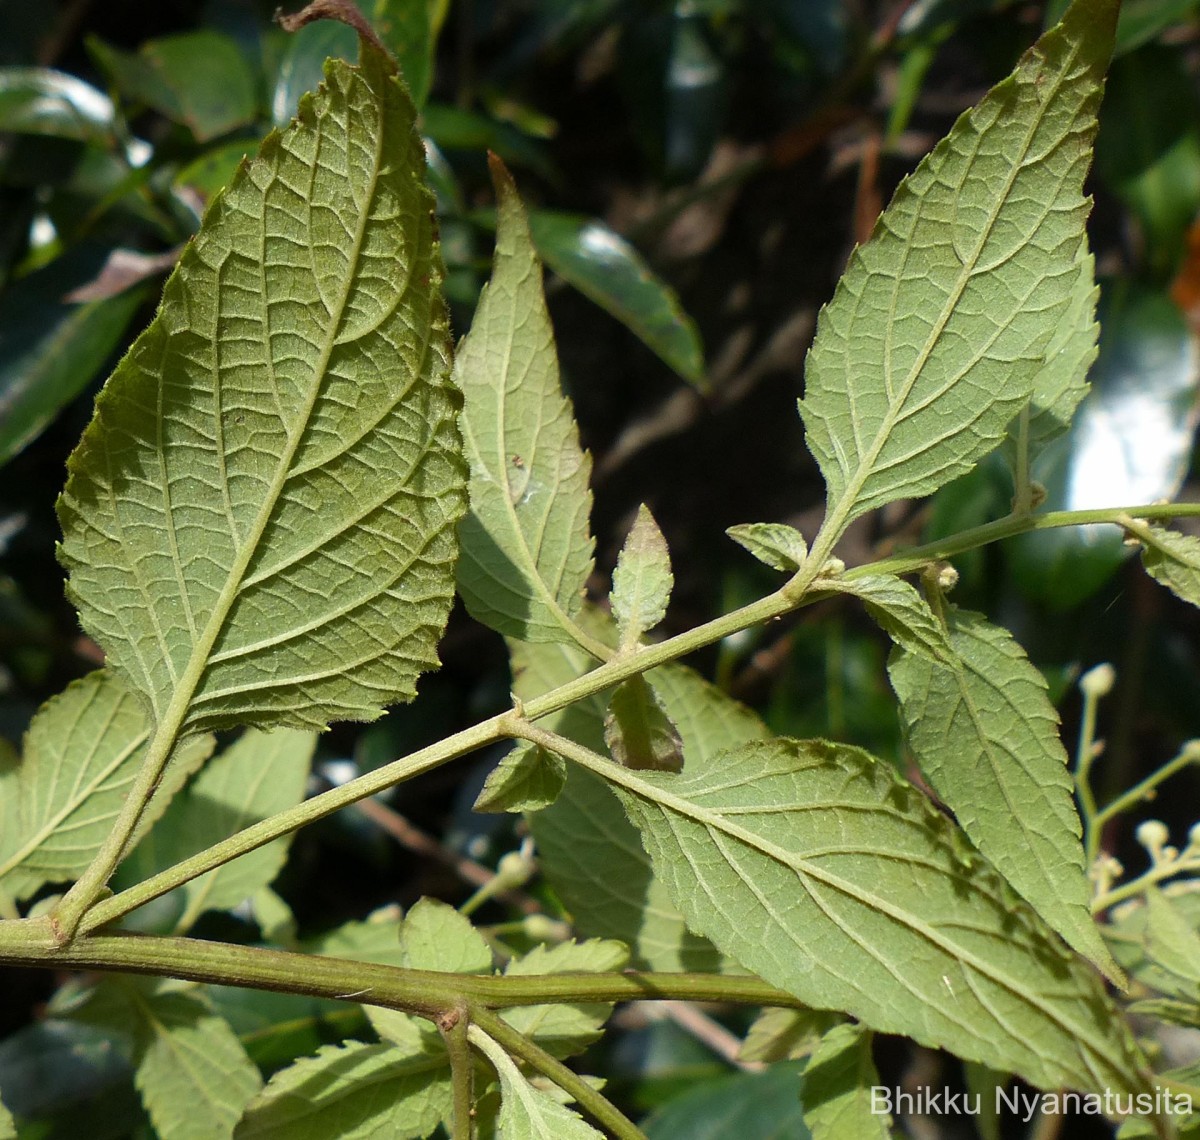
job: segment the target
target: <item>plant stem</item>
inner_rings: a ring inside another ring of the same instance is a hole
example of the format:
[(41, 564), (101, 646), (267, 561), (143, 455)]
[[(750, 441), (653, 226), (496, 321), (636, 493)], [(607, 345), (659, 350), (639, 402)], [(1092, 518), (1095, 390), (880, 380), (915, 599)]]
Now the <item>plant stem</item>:
[(497, 976), (460, 975), (395, 967), (376, 963), (195, 939), (123, 933), (82, 937), (67, 946), (56, 947), (46, 918), (0, 922), (0, 962), (41, 968), (99, 970), (173, 977), (199, 982), (287, 992), (399, 1009), (433, 1019), (468, 1002), (474, 1010), (548, 1004), (607, 1003), (656, 998), (806, 1008), (798, 999), (752, 976), (640, 972)]
[(1178, 755), (1134, 786), (1095, 813), (1095, 827), (1099, 829), (1112, 818), (1142, 801), (1153, 797), (1156, 788), (1176, 773), (1193, 764), (1200, 764), (1200, 741), (1193, 740), (1186, 743)]
[[(147, 902), (235, 858), (369, 796), (506, 736), (499, 728), (505, 712), (269, 818), (115, 896), (95, 904), (79, 925), (81, 932), (89, 932), (128, 913)], [(819, 594), (810, 593), (833, 543), (835, 532), (823, 527), (802, 570), (778, 591), (667, 640), (641, 648), (637, 653), (610, 660), (582, 676), (524, 704), (522, 712), (530, 721), (549, 715), (633, 676), (682, 657), (755, 624), (771, 620), (819, 600)], [(1027, 531), (1096, 523), (1120, 524), (1121, 519), (1161, 519), (1200, 515), (1200, 504), (1174, 503), (1007, 517), (845, 572), (848, 578), (913, 572), (927, 565)]]
[(639, 1129), (599, 1092), (570, 1069), (496, 1015), (480, 1010), (473, 1013), (474, 1026), (483, 1033), (471, 1035), (473, 1042), (482, 1047), (494, 1064), (500, 1061), (478, 1038), (482, 1036), (501, 1046), (511, 1055), (521, 1058), (572, 1096), (579, 1105), (620, 1140), (646, 1140), (645, 1134)]
[(470, 1024), (470, 1014), (466, 1006), (460, 1006), (449, 1019), (443, 1017), (438, 1026), (447, 1050), (450, 1063), (453, 1094), (453, 1120), (451, 1140), (472, 1140), (474, 1133), (472, 1114), (474, 1099), (474, 1060), (468, 1041), (468, 1031)]

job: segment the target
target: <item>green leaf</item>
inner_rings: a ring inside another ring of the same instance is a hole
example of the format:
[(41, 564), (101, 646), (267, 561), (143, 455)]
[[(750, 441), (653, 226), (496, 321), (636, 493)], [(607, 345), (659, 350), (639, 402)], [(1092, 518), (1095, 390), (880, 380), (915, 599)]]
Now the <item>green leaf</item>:
[(462, 550), (458, 579), (464, 601), (474, 617), (505, 635), (534, 642), (574, 639), (586, 581), (593, 565), (593, 541), (590, 534), (590, 459), (580, 448), (571, 406), (561, 392), (553, 334), (543, 295), (540, 269), (531, 244), (525, 214), (510, 175), (496, 159), (492, 161), (499, 215), (493, 276), (480, 298), (469, 334), (459, 346), (454, 375), (466, 398), (461, 423), (470, 470), (470, 513), (460, 527)]
[(778, 523), (752, 523), (737, 525), (726, 529), (726, 534), (760, 561), (774, 569), (794, 574), (803, 564), (808, 554), (807, 545), (801, 533), (789, 525)]
[(265, 140), (259, 155), (214, 203), (167, 285), (159, 314), (120, 364), (97, 402), (97, 413), (69, 463), (70, 476), (58, 508), (65, 535), (60, 551), (84, 627), (105, 648), (110, 665), (149, 701), (158, 730), (239, 724), (322, 727), (334, 719), (374, 719), (386, 705), (413, 697), (418, 674), (436, 664), (435, 648), (452, 596), (456, 524), (465, 505), (454, 393), (447, 380), (446, 312), (438, 291), (441, 274), (412, 108), (377, 50), (364, 44), (362, 67), (331, 63), (326, 88), (304, 103), (296, 125)]
[(271, 102), (271, 117), (274, 124), (281, 127), (287, 125), (297, 113), (303, 96), (317, 87), (323, 78), (326, 61), (331, 58), (354, 61), (359, 39), (353, 28), (336, 20), (324, 19), (309, 23), (288, 35), (280, 60)]
[(617, 233), (596, 219), (536, 209), (529, 214), (529, 228), (537, 251), (548, 267), (627, 327), (682, 378), (704, 390), (708, 388), (701, 342), (696, 326), (683, 309), (675, 292), (653, 272), (639, 253)]
[(637, 675), (621, 683), (613, 692), (604, 723), (604, 739), (613, 757), (621, 765), (634, 769), (680, 772), (684, 765), (683, 745), (678, 730), (664, 710), (644, 676)]
[(189, 128), (197, 141), (203, 143), (253, 121), (257, 110), (255, 78), (235, 40), (218, 32), (207, 29), (144, 42), (136, 53), (126, 53), (92, 38), (88, 48), (122, 93), (129, 99), (142, 103)]
[(1053, 332), (1045, 353), (1045, 363), (1037, 373), (1030, 403), (1009, 428), (1008, 451), (1016, 469), (1022, 462), (1027, 465), (1046, 443), (1067, 431), (1078, 406), (1088, 391), (1087, 374), (1098, 353), (1099, 325), (1095, 319), (1100, 287), (1095, 283), (1094, 260), (1085, 240), (1081, 240), (1075, 260), (1076, 274), (1069, 305)]
[(906, 651), (895, 654), (889, 664), (889, 675), (898, 696), (908, 741), (924, 774), (978, 848), (1052, 928), (1114, 978), (1123, 977), (1104, 944), (1090, 911), (1091, 888), (1085, 872), (1080, 823), (1073, 799), (1073, 782), (1058, 731), (1058, 717), (1046, 694), (1046, 681), (1008, 632), (987, 622), (980, 614), (952, 609), (947, 616), (947, 632), (954, 656), (945, 664)]
[(567, 776), (566, 761), (536, 745), (524, 741), (513, 748), (489, 774), (471, 810), (479, 812), (502, 812), (535, 811), (551, 805), (562, 790)]
[[(36, 714), (25, 737), (22, 763), (6, 775), (3, 786), (16, 800), (6, 800), (6, 819), (14, 811), (17, 824), (0, 835), (0, 883), (17, 898), (26, 897), (44, 883), (72, 880), (82, 873), (101, 846), (142, 762), (150, 735), (143, 706), (114, 675), (102, 669), (70, 684), (64, 692), (50, 699)], [(142, 831), (160, 816), (181, 785), (212, 752), (212, 736), (190, 737), (179, 745), (139, 826)]]
[(502, 1099), (497, 1124), (498, 1140), (603, 1140), (602, 1134), (583, 1121), (579, 1115), (529, 1083), (501, 1046), (473, 1025), (468, 1031), (471, 1041), (490, 1061), (500, 1081)]
[[(511, 1008), (503, 1013), (504, 1020), (556, 1057), (566, 1057), (581, 1052), (599, 1038), (613, 1006), (602, 1002), (574, 1005), (559, 1004)], [(610, 972), (622, 970), (628, 964), (629, 950), (621, 943), (609, 940), (592, 939), (581, 943), (570, 941), (550, 947), (539, 946), (509, 963), (504, 972), (504, 976), (534, 976), (570, 972)]]
[(435, 69), (435, 53), (438, 35), (445, 17), (448, 0), (374, 0), (371, 12), (371, 23), (380, 38), (395, 55), (415, 105), (419, 108), (424, 105), (431, 87)]
[(926, 494), (966, 471), (1000, 442), (1014, 416), (1032, 395), (1054, 332), (1070, 311), (1079, 276), (1077, 260), (1089, 206), (1082, 192), (1117, 5), (1112, 0), (1077, 0), (1062, 24), (1044, 35), (1003, 82), (958, 121), (951, 132), (903, 183), (868, 243), (856, 251), (832, 301), (823, 311), (806, 368), (806, 394), (801, 406), (809, 443), (829, 486), (830, 520), (839, 532), (853, 517), (898, 498)]
[(0, 1140), (17, 1140), (17, 1132), (15, 1122), (11, 1114), (1, 1101), (0, 1104)]
[(410, 1056), (391, 1045), (347, 1042), (339, 1046), (324, 1046), (315, 1057), (304, 1058), (276, 1074), (249, 1107), (233, 1134), (236, 1140), (357, 1140), (418, 1140), (429, 1135), (451, 1111), (452, 1099), (448, 1067), (445, 1061), (421, 1052)]
[(663, 536), (647, 507), (642, 504), (620, 552), (614, 569), (610, 601), (613, 615), (617, 622), (622, 652), (636, 648), (644, 634), (658, 625), (665, 616), (674, 582), (667, 545)]
[(48, 68), (28, 67), (0, 67), (0, 132), (24, 133), (50, 136), (103, 145), (111, 144), (115, 129), (115, 114), (111, 100), (103, 92), (73, 75)]
[(1142, 558), (1144, 567), (1153, 578), (1166, 586), (1180, 598), (1193, 605), (1200, 606), (1200, 538), (1144, 523), (1138, 523), (1128, 529), (1143, 543)]
[(649, 1140), (762, 1140), (811, 1140), (804, 1118), (801, 1098), (802, 1078), (799, 1065), (782, 1062), (761, 1073), (741, 1073), (701, 1082), (654, 1113), (642, 1126)]
[(1151, 887), (1145, 891), (1147, 906), (1146, 955), (1156, 965), (1183, 984), (1176, 996), (1195, 1000), (1200, 997), (1200, 937), (1171, 903), (1157, 888)]
[(113, 977), (100, 983), (85, 1006), (75, 1015), (88, 1022), (110, 1028), (130, 1040), (135, 1069), (134, 1080), (160, 1140), (206, 1140), (229, 1135), (249, 1100), (261, 1089), (261, 1079), (226, 1020), (216, 1015), (201, 995), (176, 983)]
[(872, 1089), (880, 1082), (871, 1054), (871, 1035), (860, 1025), (842, 1023), (827, 1033), (805, 1069), (803, 1100), (805, 1108), (805, 1121), (815, 1140), (891, 1140), (891, 1113), (876, 1111)]
[[(631, 947), (634, 963), (644, 968), (672, 971), (721, 969), (722, 960), (711, 944), (688, 930), (678, 910), (654, 874), (637, 833), (605, 781), (574, 765), (569, 765), (566, 785), (553, 806), (528, 816), (543, 871), (571, 913), (577, 929), (585, 934), (618, 939)], [(768, 734), (758, 717), (684, 667), (668, 667), (652, 672), (657, 694), (681, 733), (687, 756), (701, 756)], [(590, 667), (589, 657), (575, 646), (559, 645), (513, 645), (514, 690), (519, 697), (527, 700), (578, 677)], [(604, 751), (603, 723), (606, 707), (602, 693), (538, 722), (598, 751)]]
[[(448, 904), (429, 898), (421, 898), (409, 911), (399, 929), (400, 958), (397, 964), (412, 969), (471, 974), (492, 974), (493, 956), (489, 945), (468, 919)], [(418, 1019), (396, 1010), (370, 1006), (365, 1010), (371, 1023), (382, 1037), (407, 1046), (429, 1026)]]
[(893, 575), (873, 574), (867, 576), (850, 578), (835, 577), (820, 579), (819, 588), (851, 594), (862, 599), (869, 614), (897, 645), (913, 654), (938, 663), (949, 664), (954, 660), (954, 652), (950, 645), (946, 631), (919, 592), (908, 583)]
[(613, 765), (608, 775), (643, 837), (654, 866), (690, 923), (750, 970), (814, 1007), (844, 1010), (874, 1029), (894, 1033), (1014, 1072), (1038, 1087), (1142, 1091), (1144, 1061), (1095, 972), (1066, 950), (929, 802), (885, 765), (853, 747), (779, 739), (746, 745), (687, 768), (682, 776), (631, 772)]
[(781, 1008), (765, 1008), (755, 1019), (746, 1035), (738, 1055), (741, 1061), (773, 1063), (777, 1061), (801, 1059), (811, 1055), (829, 1030), (844, 1020), (840, 1015), (831, 1011)]
[(3, 294), (5, 317), (5, 355), (0, 367), (0, 466), (34, 440), (68, 403), (85, 389), (117, 348), (130, 321), (148, 294), (147, 288), (133, 288), (114, 296), (86, 302), (69, 302), (68, 294), (96, 276), (100, 262), (95, 249), (85, 248), (71, 252), (7, 287)]
[[(250, 730), (206, 765), (183, 795), (177, 796), (131, 858), (147, 876), (196, 854), (260, 820), (302, 802), (316, 742), (315, 732), (280, 729), (267, 733)], [(184, 901), (183, 912), (176, 925), (176, 932), (186, 932), (204, 911), (231, 909), (274, 881), (286, 858), (289, 844), (287, 840), (274, 841), (181, 886)]]

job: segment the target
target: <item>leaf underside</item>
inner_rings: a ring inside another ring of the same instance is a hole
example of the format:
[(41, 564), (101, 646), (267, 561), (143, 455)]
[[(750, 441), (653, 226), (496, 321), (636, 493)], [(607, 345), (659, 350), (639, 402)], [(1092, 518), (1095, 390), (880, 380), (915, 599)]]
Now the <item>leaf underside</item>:
[(1082, 0), (1020, 60), (1014, 72), (967, 113), (899, 189), (868, 242), (857, 250), (822, 316), (806, 367), (806, 391), (801, 407), (810, 449), (819, 462), (839, 524), (897, 498), (927, 494), (970, 468), (1002, 440), (1012, 419), (1031, 398), (1053, 337), (1079, 292), (1079, 256), (1089, 204), (1082, 194), (1117, 7), (1113, 0)]
[(618, 795), (639, 830), (655, 869), (689, 923), (749, 969), (815, 1007), (845, 1010), (876, 1030), (898, 1033), (1020, 1075), (1040, 1088), (1143, 1089), (1142, 1060), (1095, 972), (1065, 949), (922, 795), (865, 752), (848, 746), (780, 739), (743, 746), (687, 768), (682, 776), (621, 771), (614, 779)]
[(191, 728), (239, 724), (323, 727), (333, 719), (374, 719), (386, 705), (413, 697), (417, 675), (436, 663), (435, 646), (452, 600), (456, 524), (464, 509), (464, 473), (455, 421), (458, 400), (448, 380), (447, 318), (439, 290), (442, 275), (413, 109), (382, 55), (364, 43), (360, 68), (331, 60), (322, 90), (303, 100), (294, 125), (265, 139), (259, 154), (216, 200), (166, 287), (160, 312), (119, 366), (98, 400), (95, 418), (69, 463), (69, 480), (58, 507), (64, 533), (60, 554), (84, 627), (104, 648), (111, 667), (148, 701), (156, 723)]
[(455, 378), (464, 394), (462, 429), (470, 471), (470, 513), (461, 525), (462, 555), (458, 570), (459, 588), (469, 611), (478, 620), (506, 636), (533, 642), (574, 640), (574, 622), (582, 607), (584, 587), (593, 565), (593, 541), (589, 528), (592, 497), (589, 489), (590, 459), (581, 448), (569, 401), (562, 395), (553, 333), (543, 294), (541, 269), (533, 249), (525, 214), (510, 175), (497, 160), (492, 163), (499, 205), (494, 271), (480, 298), (469, 335), (461, 342), (455, 363)]

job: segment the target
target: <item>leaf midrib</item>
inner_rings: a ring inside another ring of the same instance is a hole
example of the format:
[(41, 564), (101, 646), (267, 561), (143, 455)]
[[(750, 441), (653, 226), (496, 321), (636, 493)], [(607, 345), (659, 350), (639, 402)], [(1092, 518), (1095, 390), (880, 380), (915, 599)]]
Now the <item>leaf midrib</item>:
[[(1044, 97), (1037, 116), (1030, 124), (1020, 151), (1021, 160), (1010, 164), (1003, 195), (995, 199), (986, 224), (982, 229), (969, 262), (964, 262), (957, 281), (923, 347), (900, 388), (898, 397), (889, 401), (887, 412), (868, 450), (860, 454), (857, 468), (847, 483), (831, 516), (840, 532), (845, 517), (856, 505), (863, 486), (874, 473), (875, 463), (891, 435), (904, 404), (928, 362), (958, 304), (967, 285), (974, 277), (976, 264), (1002, 210), (1007, 202), (1018, 173), (1024, 169), (1024, 162), (1034, 136), (1044, 120), (1046, 109), (1061, 86), (1067, 69), (1060, 70), (1048, 95)], [(888, 355), (890, 355), (891, 331), (895, 324), (894, 312), (898, 283), (893, 289), (888, 325)], [(1073, 63), (1081, 48), (1075, 44), (1070, 59)], [(911, 244), (906, 242), (904, 252), (905, 260), (911, 251)], [(923, 204), (923, 198), (918, 204), (918, 217)]]
[(651, 803), (662, 812), (670, 825), (669, 813), (673, 812), (709, 830), (724, 834), (802, 876), (807, 876), (870, 909), (879, 911), (923, 938), (953, 960), (972, 969), (1012, 995), (1020, 1002), (1035, 1009), (1063, 1030), (1064, 1034), (1087, 1045), (1088, 1049), (1102, 1058), (1107, 1056), (1107, 1050), (1097, 1049), (1086, 1033), (1052, 1008), (1033, 1000), (1020, 979), (1010, 979), (1002, 971), (992, 968), (965, 949), (960, 949), (911, 915), (863, 891), (856, 885), (811, 864), (803, 857), (787, 851), (753, 832), (730, 823), (725, 816), (653, 785), (614, 764), (605, 764), (604, 776), (639, 798)]
[[(325, 340), (314, 367), (308, 396), (301, 414), (294, 417), (295, 430), (288, 432), (288, 441), (281, 454), (268, 492), (233, 561), (209, 618), (193, 648), (164, 718), (155, 735), (165, 731), (175, 738), (185, 722), (193, 699), (208, 666), (213, 646), (221, 632), (242, 586), (243, 580), (277, 506), (284, 487), (290, 478), (292, 462), (306, 434), (306, 429), (328, 374), (328, 367), (360, 264), (364, 239), (370, 219), (370, 206), (377, 190), (385, 132), (382, 127), (374, 133), (371, 177), (356, 222), (356, 231), (347, 258), (347, 271), (342, 282), (335, 312), (331, 312)], [(264, 264), (268, 238), (265, 232), (267, 213), (264, 200), (262, 219), (264, 230)], [(214, 377), (214, 396), (220, 398), (221, 377)], [(319, 135), (314, 165), (321, 161), (321, 140)], [(383, 120), (382, 98), (372, 90)], [(264, 335), (270, 345), (269, 325)], [(271, 368), (270, 351), (266, 358)]]

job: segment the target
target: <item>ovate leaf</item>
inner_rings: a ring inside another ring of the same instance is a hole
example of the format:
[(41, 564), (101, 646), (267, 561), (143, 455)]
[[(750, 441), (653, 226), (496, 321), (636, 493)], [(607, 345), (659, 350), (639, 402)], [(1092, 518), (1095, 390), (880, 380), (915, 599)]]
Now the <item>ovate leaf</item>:
[(235, 1140), (345, 1140), (418, 1140), (431, 1134), (443, 1118), (450, 1116), (452, 1103), (449, 1069), (444, 1058), (422, 1052), (407, 1054), (389, 1043), (369, 1045), (353, 1041), (321, 1048), (315, 1057), (303, 1058), (275, 1075), (249, 1107), (233, 1134)]
[(495, 812), (535, 811), (551, 805), (562, 790), (567, 776), (565, 760), (540, 747), (523, 741), (513, 749), (488, 776), (482, 789), (473, 806), (475, 812)]
[(859, 1025), (843, 1024), (835, 1027), (827, 1033), (805, 1069), (803, 1100), (805, 1108), (805, 1122), (816, 1140), (891, 1140), (891, 1115), (887, 1110), (880, 1111), (872, 1090), (879, 1085), (879, 1078), (871, 1054), (871, 1035)]
[(838, 528), (857, 515), (901, 497), (926, 494), (966, 471), (1000, 442), (1014, 416), (1032, 396), (1054, 334), (1070, 312), (1080, 276), (1079, 255), (1089, 203), (1082, 194), (1117, 7), (1113, 0), (1077, 0), (1062, 24), (1044, 35), (1007, 78), (970, 111), (901, 186), (868, 243), (858, 249), (821, 319), (806, 368), (806, 393), (801, 405), (809, 443), (828, 484), (831, 519)]
[(495, 1070), (501, 1086), (501, 1103), (497, 1123), (498, 1140), (603, 1140), (602, 1134), (582, 1120), (579, 1115), (544, 1092), (532, 1086), (500, 1045), (473, 1025), (469, 1030), (470, 1041), (488, 1058)]
[(457, 399), (449, 384), (446, 312), (438, 290), (441, 274), (413, 109), (379, 50), (364, 43), (360, 69), (334, 60), (322, 91), (302, 102), (296, 125), (268, 137), (256, 158), (215, 201), (167, 285), (159, 313), (119, 366), (97, 403), (97, 414), (69, 463), (70, 477), (58, 507), (65, 537), (60, 551), (84, 626), (105, 649), (111, 667), (146, 698), (164, 728), (241, 724), (322, 727), (333, 719), (373, 719), (387, 705), (413, 696), (416, 676), (436, 663), (435, 646), (452, 598), (456, 525), (466, 498), (455, 419)]
[[(0, 837), (0, 884), (16, 898), (27, 896), (44, 883), (72, 880), (80, 875), (102, 845), (140, 767), (150, 734), (142, 704), (111, 672), (98, 671), (72, 683), (64, 692), (50, 699), (35, 716), (26, 735), (22, 763), (5, 775), (4, 786), (12, 798), (4, 806), (6, 826)], [(183, 782), (212, 753), (212, 736), (190, 737), (179, 745), (141, 822), (142, 830), (159, 817)]]
[(862, 599), (869, 614), (897, 645), (914, 654), (941, 663), (950, 664), (954, 655), (944, 628), (920, 593), (908, 583), (893, 575), (874, 574), (855, 578), (838, 577), (821, 579), (821, 588), (852, 594)]
[(679, 772), (684, 764), (683, 745), (678, 730), (662, 707), (645, 677), (639, 675), (622, 682), (613, 692), (604, 726), (605, 741), (614, 759), (624, 766), (635, 769)]
[(1200, 539), (1150, 524), (1136, 523), (1131, 530), (1143, 544), (1142, 557), (1146, 572), (1189, 604), (1200, 606)]
[(647, 507), (643, 504), (620, 552), (613, 573), (613, 584), (610, 599), (613, 615), (617, 621), (622, 650), (628, 650), (636, 646), (644, 633), (658, 625), (665, 615), (674, 581), (666, 541)]
[(869, 755), (849, 746), (776, 739), (725, 752), (676, 776), (606, 769), (669, 892), (690, 923), (748, 968), (811, 1006), (847, 1011), (871, 1028), (894, 1033), (1017, 1073), (1041, 1088), (1143, 1089), (1143, 1060), (1095, 972), (1066, 949), (922, 795)]
[(589, 458), (581, 449), (570, 403), (561, 393), (553, 334), (542, 291), (541, 270), (533, 250), (525, 215), (510, 175), (496, 158), (491, 165), (498, 201), (498, 224), (493, 274), (480, 299), (469, 334), (459, 347), (454, 375), (465, 396), (462, 423), (465, 450), (470, 466), (470, 511), (460, 530), (463, 548), (458, 584), (471, 615), (507, 636), (535, 642), (575, 639), (585, 583), (593, 565), (593, 542), (590, 532)]
[[(177, 797), (131, 858), (149, 875), (188, 858), (249, 826), (302, 801), (317, 737), (314, 732), (278, 728), (270, 733), (249, 730), (208, 764), (182, 795)], [(289, 842), (278, 839), (183, 885), (184, 908), (176, 929), (186, 931), (203, 911), (234, 908), (273, 880), (285, 861)]]
[(900, 701), (907, 739), (925, 775), (978, 848), (1056, 931), (1114, 978), (1123, 977), (1104, 944), (1090, 911), (1091, 888), (1085, 874), (1080, 822), (1073, 801), (1073, 784), (1058, 731), (1058, 717), (1046, 694), (1046, 681), (1007, 632), (969, 611), (950, 610), (947, 630), (953, 656), (944, 664), (914, 653), (898, 652), (889, 663), (889, 674)]

